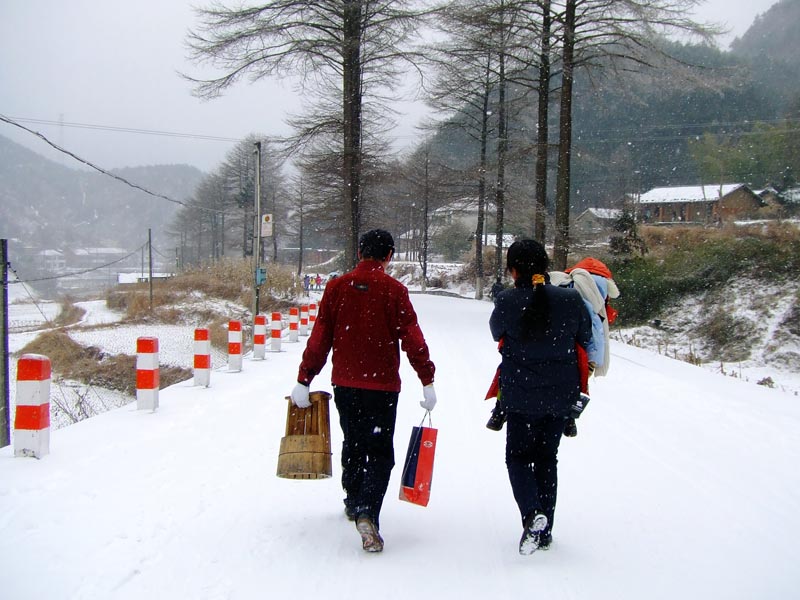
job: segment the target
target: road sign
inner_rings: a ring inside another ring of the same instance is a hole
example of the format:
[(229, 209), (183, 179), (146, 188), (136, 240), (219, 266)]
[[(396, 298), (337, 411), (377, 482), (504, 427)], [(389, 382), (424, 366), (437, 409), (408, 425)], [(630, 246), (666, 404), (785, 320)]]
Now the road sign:
[(271, 237), (273, 234), (273, 229), (272, 214), (263, 214), (261, 222), (261, 237)]

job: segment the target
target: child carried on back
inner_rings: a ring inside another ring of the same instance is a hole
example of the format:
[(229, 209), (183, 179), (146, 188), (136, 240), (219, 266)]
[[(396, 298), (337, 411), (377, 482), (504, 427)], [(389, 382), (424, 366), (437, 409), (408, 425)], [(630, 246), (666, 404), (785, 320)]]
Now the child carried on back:
[[(563, 287), (573, 287), (581, 294), (592, 320), (592, 339), (584, 353), (578, 348), (582, 398), (581, 405), (574, 407), (573, 414), (566, 423), (564, 434), (569, 438), (577, 435), (576, 419), (589, 401), (588, 388), (588, 379), (589, 375), (602, 376), (607, 375), (610, 360), (609, 339), (609, 325), (613, 323), (618, 313), (610, 306), (609, 299), (618, 298), (620, 293), (609, 269), (602, 261), (592, 257), (587, 257), (565, 271), (549, 271), (549, 278), (552, 285)], [(502, 408), (502, 382), (492, 385), (486, 398), (497, 397), (496, 405), (486, 426), (490, 429), (500, 431), (505, 421), (505, 413)]]

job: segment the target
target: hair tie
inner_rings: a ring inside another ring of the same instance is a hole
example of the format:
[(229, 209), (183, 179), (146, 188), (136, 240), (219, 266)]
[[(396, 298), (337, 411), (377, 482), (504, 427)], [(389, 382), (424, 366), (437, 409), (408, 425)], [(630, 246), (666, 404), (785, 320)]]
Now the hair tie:
[(545, 279), (544, 275), (540, 274), (534, 274), (532, 277), (532, 282), (534, 286), (543, 284), (545, 283)]

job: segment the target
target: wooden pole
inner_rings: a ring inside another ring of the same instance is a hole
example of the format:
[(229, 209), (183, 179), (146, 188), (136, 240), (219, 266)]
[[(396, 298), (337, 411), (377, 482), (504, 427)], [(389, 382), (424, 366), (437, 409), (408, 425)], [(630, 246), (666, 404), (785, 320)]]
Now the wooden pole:
[(153, 268), (152, 245), (152, 238), (151, 229), (148, 229), (148, 252), (149, 286), (149, 302), (150, 310), (152, 313), (153, 307)]
[(2, 274), (2, 286), (0, 304), (0, 395), (2, 395), (2, 402), (0, 402), (0, 448), (10, 445), (10, 398), (8, 346), (8, 248), (6, 239), (1, 239), (0, 244), (0, 270)]

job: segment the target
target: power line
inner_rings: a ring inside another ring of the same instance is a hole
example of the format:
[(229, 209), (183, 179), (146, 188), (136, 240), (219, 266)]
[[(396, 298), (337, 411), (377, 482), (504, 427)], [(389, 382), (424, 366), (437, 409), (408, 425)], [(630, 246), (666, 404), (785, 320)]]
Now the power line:
[(212, 141), (231, 142), (240, 142), (245, 140), (238, 138), (192, 133), (177, 132), (126, 127), (119, 126), (95, 124), (75, 122), (57, 121), (44, 119), (17, 117), (9, 117), (20, 123), (21, 122), (77, 128), (126, 133), (195, 139)]
[(63, 153), (105, 175), (154, 197), (166, 200), (189, 209), (201, 210), (209, 212), (220, 213), (224, 213), (225, 211), (187, 203), (159, 193), (153, 192), (120, 176), (110, 172), (86, 160), (50, 141), (46, 136), (19, 123), (10, 118), (0, 114), (0, 120), (9, 124), (15, 126), (36, 136), (55, 149)]

